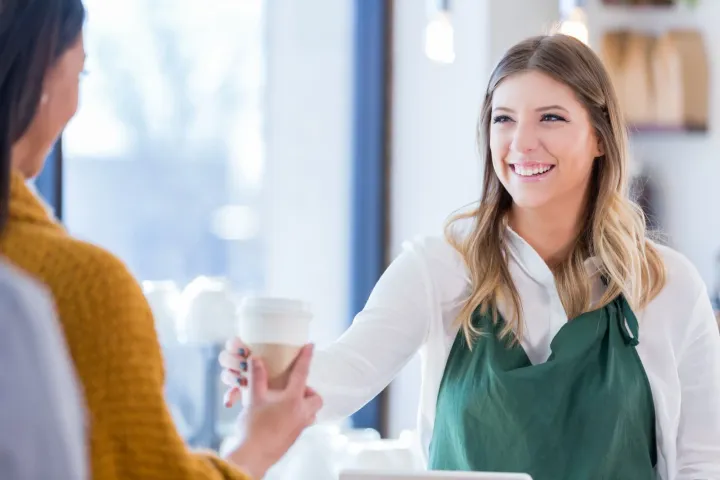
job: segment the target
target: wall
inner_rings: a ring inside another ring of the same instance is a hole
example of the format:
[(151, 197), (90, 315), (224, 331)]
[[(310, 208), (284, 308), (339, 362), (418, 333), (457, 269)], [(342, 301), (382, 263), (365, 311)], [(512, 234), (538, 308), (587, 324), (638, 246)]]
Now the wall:
[[(558, 0), (457, 0), (452, 3), (455, 32), (456, 62), (451, 65), (438, 65), (428, 61), (423, 52), (423, 32), (427, 20), (424, 2), (416, 0), (395, 0), (393, 59), (394, 63), (391, 198), (391, 256), (398, 254), (402, 242), (419, 234), (439, 234), (448, 215), (478, 198), (480, 193), (481, 167), (476, 153), (475, 136), (476, 118), (492, 66), (510, 45), (528, 36), (546, 32), (558, 18)], [(419, 362), (415, 358), (391, 385), (389, 405), (389, 434), (394, 437), (403, 429), (414, 428), (419, 388)]]
[(352, 68), (352, 34), (353, 0), (273, 0), (267, 2), (268, 48), (267, 83), (267, 168), (264, 182), (265, 194), (264, 231), (267, 237), (267, 293), (301, 298), (312, 303), (316, 317), (313, 330), (313, 340), (320, 345), (335, 339), (348, 325), (349, 225), (350, 199)]
[(597, 46), (602, 32), (609, 26), (630, 26), (652, 32), (661, 32), (671, 27), (697, 27), (703, 31), (710, 64), (711, 85), (710, 114), (711, 131), (706, 134), (635, 134), (632, 138), (634, 158), (649, 170), (660, 194), (660, 220), (669, 244), (687, 256), (700, 271), (703, 278), (710, 288), (714, 287), (715, 256), (720, 250), (720, 216), (713, 213), (713, 205), (720, 205), (720, 190), (715, 183), (720, 176), (720, 130), (714, 127), (720, 113), (720, 70), (720, 31), (717, 27), (717, 20), (720, 16), (720, 2), (713, 0), (702, 0), (696, 11), (684, 7), (676, 10), (657, 10), (639, 9), (632, 11), (601, 6), (599, 0), (589, 0), (587, 9), (592, 45)]
[[(426, 19), (424, 3), (416, 0), (395, 0), (393, 55), (392, 157), (390, 215), (391, 253), (393, 257), (398, 253), (402, 242), (418, 234), (440, 234), (444, 221), (451, 212), (479, 198), (481, 170), (474, 141), (476, 117), (482, 96), (488, 62), (487, 43), (484, 33), (487, 19), (485, 0), (460, 0), (453, 3), (454, 14), (456, 62), (451, 66), (437, 65), (427, 60), (423, 50), (423, 36)], [(416, 356), (391, 385), (389, 392), (388, 432), (391, 437), (397, 436), (401, 430), (414, 427), (420, 384), (420, 365)]]
[(550, 33), (559, 21), (559, 0), (502, 0), (502, 1), (489, 1), (489, 13), (488, 17), (491, 21), (487, 36), (489, 41), (489, 67), (488, 74), (493, 66), (502, 56), (509, 47), (530, 36)]
[(456, 62), (451, 65), (440, 65), (429, 61), (423, 53), (423, 34), (427, 19), (424, 2), (413, 0), (396, 0), (393, 53), (393, 110), (391, 202), (391, 251), (393, 256), (399, 252), (401, 242), (416, 234), (438, 233), (449, 213), (479, 198), (481, 168), (476, 154), (475, 131), (477, 116), (490, 71), (507, 47), (527, 36), (546, 32), (558, 17), (556, 0), (504, 0), (500, 2), (485, 0), (458, 0), (452, 3), (455, 34)]
[(393, 69), (391, 208), (391, 245), (393, 256), (397, 253), (402, 241), (413, 234), (438, 232), (449, 213), (476, 198), (479, 190), (480, 167), (476, 160), (474, 138), (476, 116), (482, 95), (482, 86), (485, 81), (487, 58), (487, 42), (483, 33), (486, 28), (485, 0), (462, 0), (453, 2), (454, 14), (456, 61), (450, 66), (435, 64), (427, 60), (424, 53), (424, 30), (427, 19), (424, 2), (413, 0), (396, 0), (394, 16)]

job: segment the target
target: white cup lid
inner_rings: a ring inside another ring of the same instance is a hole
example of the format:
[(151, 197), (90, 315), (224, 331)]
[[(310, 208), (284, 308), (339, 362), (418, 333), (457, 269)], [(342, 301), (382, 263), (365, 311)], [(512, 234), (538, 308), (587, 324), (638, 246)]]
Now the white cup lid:
[(300, 300), (288, 298), (276, 297), (249, 296), (242, 299), (240, 306), (240, 311), (248, 311), (260, 313), (280, 315), (287, 314), (303, 317), (312, 317), (311, 309), (309, 304)]
[(241, 303), (239, 311), (238, 333), (245, 342), (252, 343), (271, 343), (295, 345), (302, 345), (308, 342), (309, 336), (309, 330), (312, 314), (308, 304), (298, 300), (285, 298), (263, 297), (246, 297)]

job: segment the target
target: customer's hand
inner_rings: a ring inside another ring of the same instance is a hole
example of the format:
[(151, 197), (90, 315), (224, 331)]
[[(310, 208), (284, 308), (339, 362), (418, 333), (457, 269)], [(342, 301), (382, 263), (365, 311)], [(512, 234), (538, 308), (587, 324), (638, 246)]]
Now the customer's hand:
[(228, 455), (228, 459), (245, 470), (254, 478), (261, 479), (270, 467), (276, 463), (285, 454), (305, 428), (314, 423), (316, 415), (322, 404), (320, 396), (306, 385), (312, 353), (312, 346), (306, 346), (301, 351), (292, 368), (287, 386), (284, 390), (268, 390), (267, 373), (261, 359), (250, 359), (250, 404), (242, 413), (239, 419), (242, 443)]
[(224, 368), (221, 376), (222, 380), (229, 388), (225, 395), (224, 403), (226, 407), (231, 407), (236, 403), (241, 400), (241, 391), (240, 387), (247, 384), (247, 380), (248, 369), (250, 364), (249, 357), (251, 353), (249, 348), (238, 336), (227, 340), (224, 350), (219, 355), (219, 363)]

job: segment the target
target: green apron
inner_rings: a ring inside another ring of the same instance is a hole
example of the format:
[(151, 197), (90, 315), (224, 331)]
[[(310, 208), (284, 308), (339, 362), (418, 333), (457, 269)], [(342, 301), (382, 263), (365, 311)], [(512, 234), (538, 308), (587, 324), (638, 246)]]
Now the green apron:
[(498, 336), (503, 324), (502, 318), (494, 325), (490, 313), (473, 315), (473, 323), (487, 334), (480, 336), (470, 351), (462, 331), (457, 336), (450, 353), (439, 390), (433, 436), (430, 445), (429, 466), (431, 470), (482, 471), (528, 473), (535, 480), (635, 480), (654, 479), (656, 459), (655, 414), (650, 385), (635, 347), (638, 343), (638, 322), (626, 300), (621, 296), (606, 307), (584, 314), (564, 325), (551, 342), (551, 354), (546, 363), (532, 365), (520, 343), (512, 346)]

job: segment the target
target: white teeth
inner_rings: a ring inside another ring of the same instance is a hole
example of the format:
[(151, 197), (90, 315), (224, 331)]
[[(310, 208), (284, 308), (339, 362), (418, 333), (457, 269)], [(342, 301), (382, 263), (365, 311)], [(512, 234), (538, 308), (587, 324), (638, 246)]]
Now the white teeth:
[(528, 167), (524, 167), (518, 164), (514, 164), (514, 172), (522, 176), (532, 176), (542, 174), (550, 170), (553, 167), (550, 165), (539, 167), (540, 166)]

